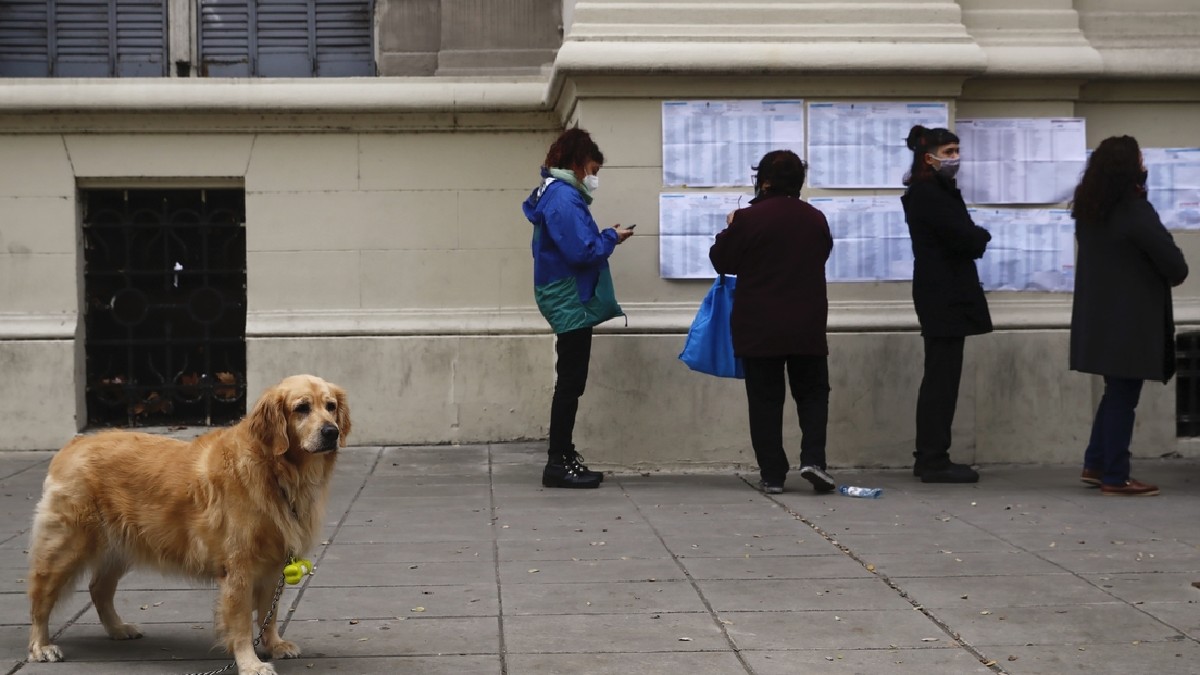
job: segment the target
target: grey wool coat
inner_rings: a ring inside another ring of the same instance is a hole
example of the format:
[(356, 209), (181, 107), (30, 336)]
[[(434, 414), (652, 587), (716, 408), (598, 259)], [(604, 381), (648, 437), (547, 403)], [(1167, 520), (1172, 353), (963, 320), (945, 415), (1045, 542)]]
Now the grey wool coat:
[(1076, 222), (1077, 253), (1076, 276), (1070, 336), (1070, 369), (1077, 371), (1113, 377), (1167, 382), (1175, 372), (1174, 330), (1171, 288), (1186, 280), (1188, 267), (1183, 255), (1151, 204), (1140, 194), (1131, 194), (1118, 203), (1104, 223)]

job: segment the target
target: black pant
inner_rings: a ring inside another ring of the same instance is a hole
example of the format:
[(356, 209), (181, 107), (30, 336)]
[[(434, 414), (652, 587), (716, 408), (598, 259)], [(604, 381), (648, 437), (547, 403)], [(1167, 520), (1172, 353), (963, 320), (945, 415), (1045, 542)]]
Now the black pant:
[(783, 408), (786, 397), (784, 374), (785, 368), (793, 399), (796, 403), (799, 425), (802, 433), (800, 465), (826, 468), (826, 456), (825, 452), (829, 394), (828, 357), (823, 355), (794, 355), (783, 357), (744, 358), (745, 383), (748, 402), (751, 439), (762, 479), (775, 485), (783, 482), (789, 470), (789, 463), (782, 442), (782, 428)]
[(952, 441), (952, 425), (956, 410), (963, 360), (965, 337), (926, 337), (924, 339), (924, 372), (918, 395), (916, 414), (916, 435), (914, 456), (919, 465), (936, 467), (949, 461), (948, 451)]
[(1103, 484), (1120, 486), (1130, 479), (1130, 449), (1137, 407), (1143, 384), (1142, 380), (1111, 377), (1105, 376), (1105, 390), (1095, 415), (1089, 443), (1085, 451), (1084, 468), (1101, 471)]
[(589, 366), (593, 329), (589, 327), (557, 334), (555, 347), (557, 356), (556, 371), (556, 380), (551, 409), (549, 433), (549, 456), (552, 461), (558, 461), (574, 452), (573, 435), (579, 399), (585, 390)]

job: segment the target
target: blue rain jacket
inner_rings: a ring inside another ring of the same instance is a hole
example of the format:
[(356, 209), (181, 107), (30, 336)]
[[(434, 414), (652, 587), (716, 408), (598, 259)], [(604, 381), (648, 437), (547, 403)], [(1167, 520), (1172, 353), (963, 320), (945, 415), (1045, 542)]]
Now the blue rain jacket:
[(537, 306), (556, 334), (593, 326), (615, 317), (625, 315), (616, 301), (608, 260), (618, 242), (617, 233), (612, 228), (600, 229), (592, 217), (582, 194), (571, 184), (554, 178), (543, 168), (542, 182), (523, 203), (524, 214), (533, 226), (531, 247), (534, 263), (534, 289)]

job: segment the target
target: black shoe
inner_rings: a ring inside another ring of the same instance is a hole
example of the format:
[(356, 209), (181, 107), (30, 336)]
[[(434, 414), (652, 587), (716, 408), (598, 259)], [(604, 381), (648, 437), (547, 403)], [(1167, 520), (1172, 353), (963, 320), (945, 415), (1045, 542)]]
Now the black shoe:
[(764, 494), (782, 494), (784, 490), (784, 486), (782, 481), (776, 483), (768, 482), (764, 480), (759, 480), (758, 487)]
[(976, 483), (979, 479), (979, 473), (967, 465), (949, 462), (936, 467), (925, 467), (920, 474), (921, 483)]
[(826, 493), (831, 492), (836, 489), (837, 485), (833, 478), (822, 468), (815, 466), (803, 466), (800, 471), (800, 475), (811, 483), (815, 491), (819, 493)]
[(572, 451), (566, 458), (566, 462), (572, 464), (576, 472), (581, 475), (594, 477), (602, 483), (605, 475), (602, 472), (592, 471), (585, 465), (583, 457), (576, 452)]
[(583, 489), (598, 488), (601, 481), (596, 475), (585, 475), (576, 470), (575, 465), (569, 462), (557, 463), (552, 461), (547, 463), (543, 471), (542, 482), (543, 486), (557, 488), (579, 488)]

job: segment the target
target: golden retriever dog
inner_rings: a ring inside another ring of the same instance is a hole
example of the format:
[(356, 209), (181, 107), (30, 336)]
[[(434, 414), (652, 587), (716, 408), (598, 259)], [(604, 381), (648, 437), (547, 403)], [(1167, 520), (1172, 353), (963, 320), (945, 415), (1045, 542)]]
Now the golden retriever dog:
[(113, 601), (118, 581), (130, 568), (141, 567), (217, 584), (220, 594), (214, 611), (218, 637), (232, 654), (241, 675), (274, 675), (275, 667), (260, 660), (252, 643), (264, 620), (262, 646), (275, 659), (299, 656), (299, 647), (279, 636), (271, 603), (289, 555), (307, 552), (318, 535), (338, 448), (344, 447), (351, 425), (345, 391), (315, 376), (295, 375), (264, 392), (250, 414), (234, 426), (215, 430), (189, 442), (141, 433), (111, 431), (75, 438), (51, 460), (33, 525), (28, 578), (32, 625), (29, 644), (30, 661), (61, 661), (62, 649), (51, 643), (47, 622), (58, 598), (86, 568), (92, 571), (88, 590), (108, 636), (120, 640), (142, 637), (138, 628), (118, 616)]

